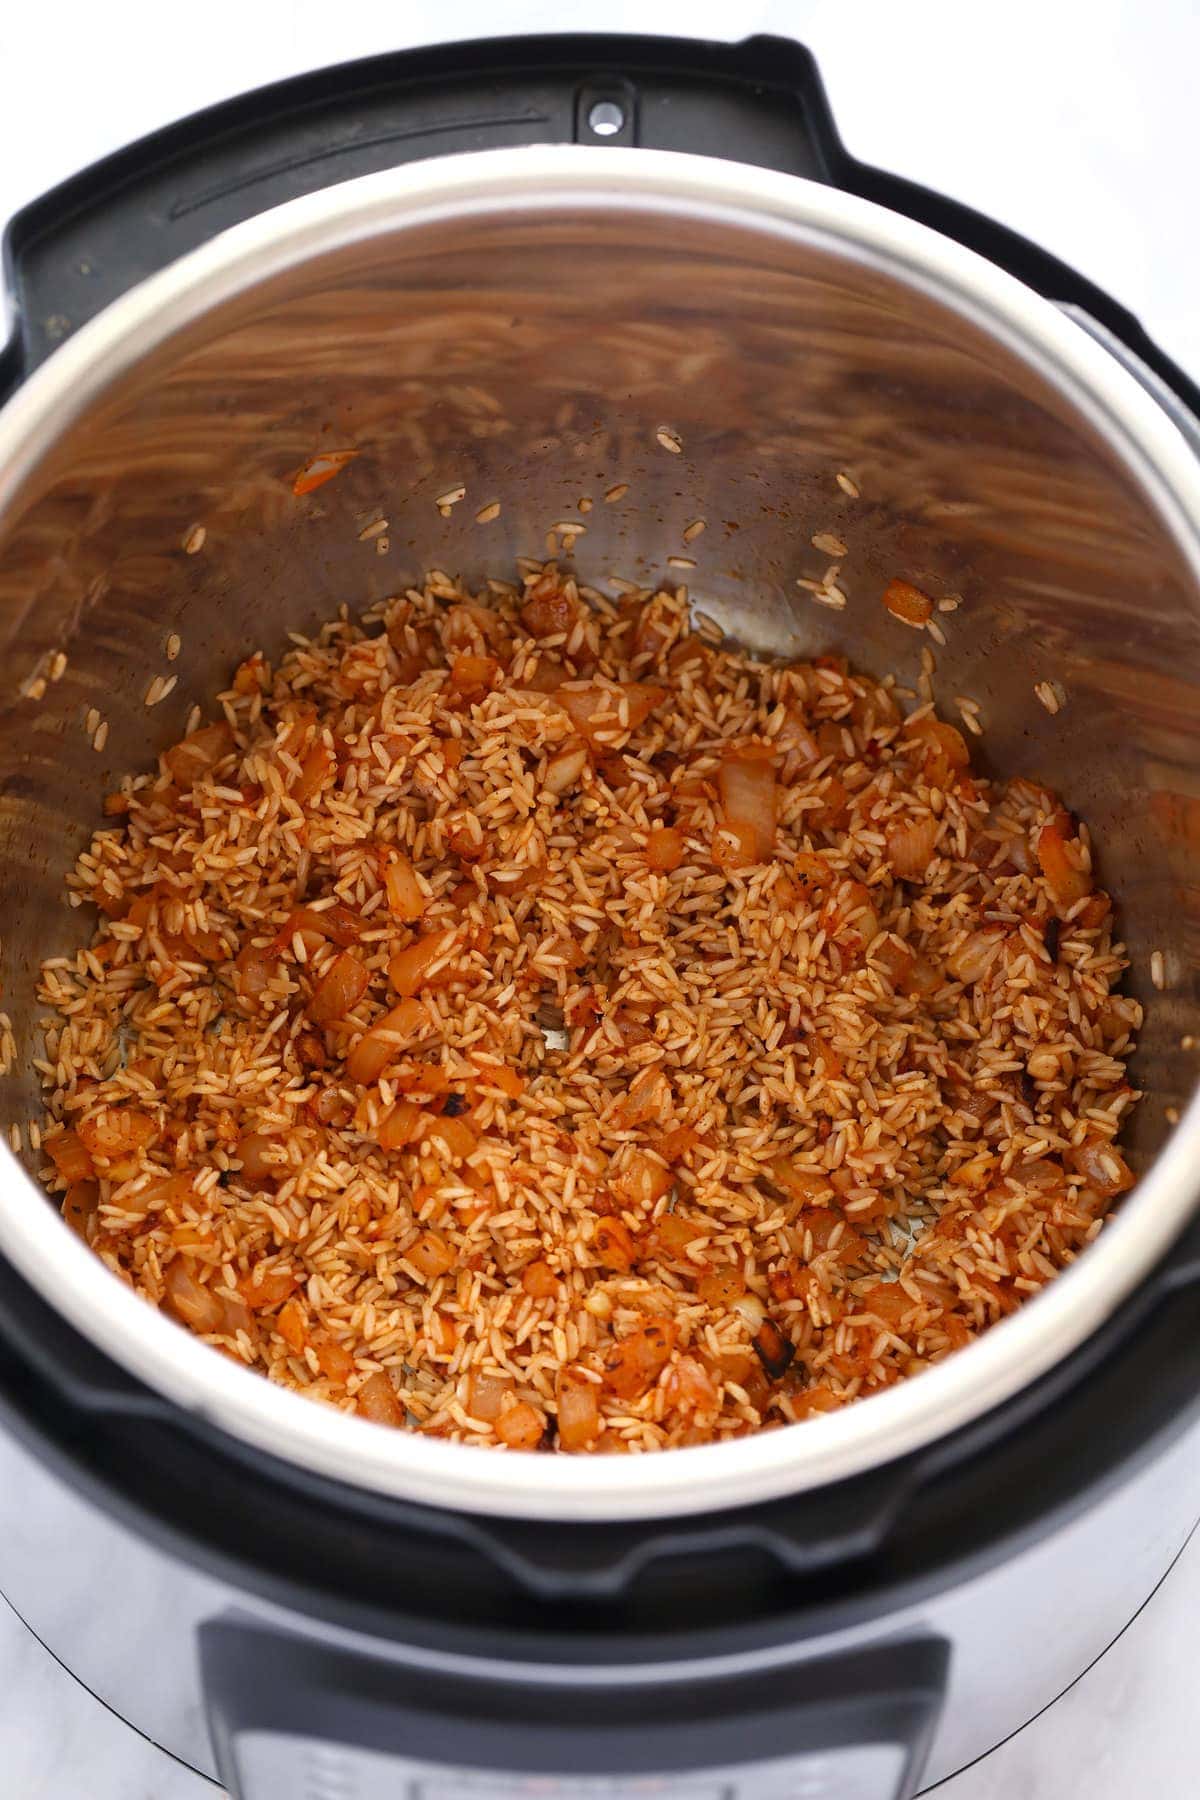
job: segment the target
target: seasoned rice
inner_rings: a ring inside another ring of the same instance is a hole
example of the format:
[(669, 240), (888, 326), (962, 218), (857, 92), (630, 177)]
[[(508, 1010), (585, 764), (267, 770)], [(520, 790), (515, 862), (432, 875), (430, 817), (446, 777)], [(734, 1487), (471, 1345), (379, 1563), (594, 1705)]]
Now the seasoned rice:
[(830, 657), (795, 666), (759, 664), (691, 629), (685, 590), (582, 597), (570, 575), (531, 565), (475, 597), (441, 571), (356, 622), (339, 619), (271, 665), (259, 652), (158, 768), (123, 780), (69, 886), (100, 913), (90, 948), (44, 966), (47, 1179), (69, 1221), (120, 1278), (232, 1357), (313, 1398), (385, 1423), (472, 1443), (638, 1451), (732, 1437), (833, 1410), (936, 1363), (1035, 1293), (1086, 1246), (1132, 1176), (1114, 1141), (1135, 1095), (1125, 1073), (1142, 1009), (1113, 991), (1127, 963), (1082, 830), (1046, 787), (973, 776), (965, 739), (924, 703), (905, 720), (891, 688)]

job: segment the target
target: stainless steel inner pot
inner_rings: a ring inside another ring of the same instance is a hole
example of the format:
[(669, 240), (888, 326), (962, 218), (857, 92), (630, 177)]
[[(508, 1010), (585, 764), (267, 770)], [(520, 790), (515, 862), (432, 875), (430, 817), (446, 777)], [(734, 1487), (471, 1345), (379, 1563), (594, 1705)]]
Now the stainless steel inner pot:
[[(754, 649), (788, 657), (842, 649), (866, 669), (914, 683), (930, 641), (888, 617), (879, 596), (892, 575), (962, 599), (937, 655), (935, 690), (950, 714), (960, 693), (982, 703), (986, 768), (1046, 778), (1093, 827), (1133, 956), (1132, 987), (1149, 1007), (1136, 1073), (1148, 1091), (1134, 1133), (1141, 1185), (1081, 1262), (1016, 1316), (932, 1371), (837, 1415), (732, 1444), (630, 1459), (533, 1458), (422, 1440), (310, 1404), (234, 1366), (132, 1296), (68, 1231), (10, 1155), (0, 1168), (0, 1248), (40, 1293), (133, 1374), (249, 1441), (345, 1480), (438, 1504), (528, 1517), (627, 1518), (706, 1510), (819, 1486), (929, 1442), (1032, 1382), (1092, 1332), (1168, 1248), (1195, 1207), (1198, 1110), (1167, 1127), (1192, 1090), (1200, 881), (1200, 465), (1166, 410), (1081, 326), (972, 253), (873, 205), (799, 180), (708, 159), (626, 150), (551, 147), (448, 158), (341, 185), (232, 230), (128, 294), (67, 343), (0, 414), (0, 622), (8, 686), (0, 727), (3, 985), (20, 1052), (4, 1090), (7, 1120), (38, 1116), (36, 970), (43, 957), (81, 943), (91, 922), (65, 905), (62, 882), (117, 774), (147, 765), (246, 652), (398, 590), (433, 565), (480, 579), (544, 548), (545, 530), (594, 496), (574, 558), (583, 578), (685, 579), (698, 604)], [(829, 563), (809, 540), (826, 530), (846, 541), (844, 612), (819, 608), (797, 584)], [(314, 452), (348, 448), (361, 454), (310, 498), (294, 498), (290, 477)], [(20, 694), (60, 647), (70, 662), (39, 700)], [(169, 700), (147, 712), (146, 685), (169, 667), (180, 679)], [(1147, 971), (1155, 947), (1165, 955), (1167, 992), (1153, 992)], [(111, 727), (98, 754), (84, 725), (93, 706)], [(1033, 692), (1049, 679), (1066, 695), (1053, 717)], [(433, 501), (460, 483), (468, 495), (444, 520)], [(360, 531), (380, 515), (389, 520), (386, 554)], [(708, 530), (685, 547), (683, 527), (699, 516)], [(168, 666), (163, 644), (175, 631), (184, 648)], [(196, 524), (206, 529), (199, 553), (182, 548)]]

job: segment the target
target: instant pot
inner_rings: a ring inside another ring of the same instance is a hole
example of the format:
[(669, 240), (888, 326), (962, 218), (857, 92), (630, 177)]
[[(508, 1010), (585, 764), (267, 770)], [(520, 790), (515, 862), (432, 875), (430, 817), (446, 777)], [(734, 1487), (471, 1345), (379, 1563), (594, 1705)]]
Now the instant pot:
[[(55, 1656), (129, 1722), (244, 1800), (662, 1793), (677, 1800), (907, 1800), (987, 1751), (1048, 1703), (1108, 1645), (1170, 1566), (1200, 1509), (1200, 1176), (1193, 1091), (1200, 849), (1200, 395), (1121, 308), (1051, 256), (961, 207), (850, 159), (840, 145), (811, 59), (795, 45), (571, 37), (463, 45), (369, 62), (287, 83), (199, 116), (91, 169), (18, 216), (6, 243), (17, 329), (4, 354), (0, 447), (0, 815), (4, 1000), (17, 1043), (4, 1101), (24, 1149), (0, 1168), (0, 1402), (7, 1434), (0, 1491), (0, 1589)], [(686, 579), (697, 604), (757, 652), (806, 657), (836, 649), (917, 685), (926, 638), (896, 632), (879, 599), (893, 575), (961, 598), (931, 672), (937, 694), (981, 703), (984, 766), (1048, 780), (1094, 828), (1148, 1014), (1137, 1061), (1136, 1190), (1085, 1256), (1017, 1314), (935, 1368), (843, 1412), (743, 1440), (646, 1456), (558, 1457), (433, 1442), (308, 1403), (229, 1362), (133, 1296), (68, 1230), (34, 1182), (40, 961), (91, 935), (62, 884), (118, 774), (148, 764), (246, 652), (393, 593), (433, 566), (481, 579), (543, 549), (547, 528), (622, 483), (625, 497), (581, 516), (574, 559), (585, 580), (655, 578), (701, 516)], [(823, 532), (846, 542), (844, 612), (811, 603)], [(337, 478), (298, 498), (291, 477), (315, 455), (354, 449)], [(179, 635), (178, 687), (151, 712), (143, 702), (169, 634)]]

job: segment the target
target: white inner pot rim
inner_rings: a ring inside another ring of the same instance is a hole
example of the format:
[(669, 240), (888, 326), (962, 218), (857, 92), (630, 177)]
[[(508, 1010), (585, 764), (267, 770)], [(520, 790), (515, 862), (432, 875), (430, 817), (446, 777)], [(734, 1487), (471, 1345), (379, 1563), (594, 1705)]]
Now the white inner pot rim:
[[(882, 1465), (946, 1435), (1033, 1383), (1088, 1338), (1171, 1247), (1200, 1198), (1200, 1101), (1196, 1100), (1120, 1214), (1081, 1259), (1015, 1314), (936, 1367), (838, 1413), (732, 1442), (622, 1458), (515, 1453), (423, 1439), (320, 1406), (231, 1362), (132, 1294), (70, 1231), (7, 1149), (0, 1158), (0, 1250), (37, 1292), (118, 1364), (184, 1409), (293, 1464), (375, 1491), (462, 1511), (535, 1519), (622, 1520), (708, 1512), (817, 1488)], [(267, 278), (334, 249), (402, 228), (495, 212), (606, 208), (668, 212), (826, 248), (915, 285), (1006, 346), (1053, 385), (1108, 439), (1200, 577), (1200, 466), (1170, 419), (1118, 363), (1054, 307), (973, 253), (873, 204), (806, 181), (707, 158), (612, 148), (553, 146), (449, 157), (348, 182), (272, 211), (219, 236), (118, 300), (61, 348), (0, 413), (0, 515), (12, 507), (43, 456), (102, 392), (176, 331)]]

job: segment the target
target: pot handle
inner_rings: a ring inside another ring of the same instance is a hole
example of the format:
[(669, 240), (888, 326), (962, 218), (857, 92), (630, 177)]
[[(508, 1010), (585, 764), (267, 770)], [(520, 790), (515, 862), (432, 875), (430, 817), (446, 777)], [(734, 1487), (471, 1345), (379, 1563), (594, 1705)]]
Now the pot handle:
[(286, 201), (357, 176), (434, 156), (535, 143), (627, 145), (713, 155), (829, 183), (913, 218), (998, 263), (1046, 298), (1078, 306), (1136, 354), (1197, 415), (1200, 389), (1148, 338), (1136, 318), (1055, 256), (967, 206), (851, 157), (840, 141), (814, 58), (793, 40), (764, 35), (737, 44), (637, 36), (579, 35), (502, 38), (412, 50), (323, 70), (269, 86), (196, 114), (97, 163), (23, 209), (5, 232), (4, 251), (16, 328), (0, 354), (0, 402), (65, 339), (126, 290), (222, 231)]
[(273, 1629), (233, 1614), (201, 1625), (199, 1651), (209, 1722), (220, 1778), (234, 1800), (289, 1800), (298, 1793), (386, 1800), (402, 1792), (427, 1800), (513, 1800), (531, 1792), (546, 1800), (634, 1800), (651, 1786), (661, 1800), (796, 1800), (909, 1800), (916, 1790), (943, 1701), (950, 1653), (945, 1639), (924, 1633), (831, 1656), (801, 1659), (793, 1655), (725, 1658), (718, 1673), (681, 1664), (632, 1671), (619, 1661), (564, 1675), (561, 1666), (516, 1663), (508, 1657), (466, 1661), (400, 1648), (372, 1651)]
[(342, 181), (433, 156), (528, 144), (564, 143), (655, 148), (712, 154), (827, 181), (842, 154), (813, 58), (794, 42), (761, 36), (737, 45), (652, 37), (571, 35), (499, 39), (414, 50), (318, 71), (222, 103), (142, 140), (74, 177), (16, 214), (5, 236), (5, 252), (17, 331), (0, 358), (0, 398), (84, 323), (129, 288), (226, 229), (268, 209)]

